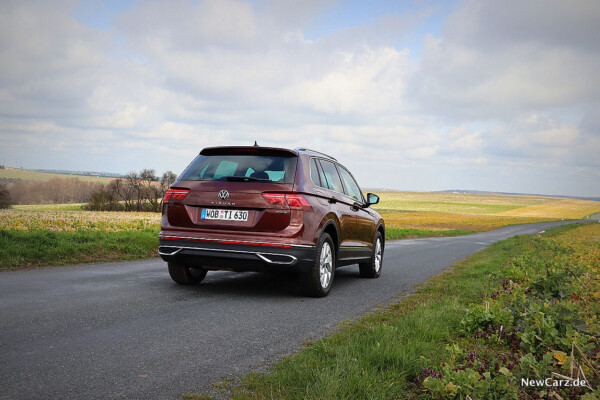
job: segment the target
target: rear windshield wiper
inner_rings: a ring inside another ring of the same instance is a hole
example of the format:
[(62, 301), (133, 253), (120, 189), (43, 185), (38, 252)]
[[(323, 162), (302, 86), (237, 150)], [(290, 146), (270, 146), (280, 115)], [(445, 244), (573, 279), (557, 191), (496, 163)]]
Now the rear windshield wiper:
[(269, 179), (256, 178), (252, 177), (238, 176), (227, 176), (224, 178), (228, 181), (254, 181), (267, 182), (271, 182), (271, 180)]

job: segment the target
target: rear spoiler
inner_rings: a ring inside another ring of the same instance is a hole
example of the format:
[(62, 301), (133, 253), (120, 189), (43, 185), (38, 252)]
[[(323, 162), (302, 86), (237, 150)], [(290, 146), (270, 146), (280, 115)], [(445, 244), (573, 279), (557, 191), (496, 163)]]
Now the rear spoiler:
[(268, 147), (248, 146), (223, 146), (219, 147), (211, 147), (205, 148), (198, 154), (207, 156), (216, 155), (250, 155), (265, 156), (288, 157), (298, 157), (298, 152), (289, 149)]

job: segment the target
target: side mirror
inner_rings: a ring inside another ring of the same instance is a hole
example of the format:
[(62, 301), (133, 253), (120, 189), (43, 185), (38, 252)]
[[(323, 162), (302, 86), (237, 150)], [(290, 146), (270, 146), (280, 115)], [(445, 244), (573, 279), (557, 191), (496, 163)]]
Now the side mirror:
[(376, 204), (378, 204), (380, 199), (378, 195), (372, 193), (368, 193), (367, 196), (367, 207)]

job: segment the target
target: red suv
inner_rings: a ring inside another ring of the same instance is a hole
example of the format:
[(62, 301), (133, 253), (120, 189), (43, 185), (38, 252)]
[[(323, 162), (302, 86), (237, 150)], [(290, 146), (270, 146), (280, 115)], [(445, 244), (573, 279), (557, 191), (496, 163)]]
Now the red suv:
[(366, 200), (351, 173), (332, 157), (316, 151), (300, 148), (294, 150), (254, 146), (243, 147), (213, 147), (203, 149), (167, 192), (164, 198), (158, 254), (167, 262), (171, 279), (180, 284), (193, 284), (201, 282), (209, 270), (254, 271), (291, 271), (303, 273), (307, 294), (319, 297), (326, 296), (332, 285), (336, 267), (359, 263), (361, 276), (377, 279), (381, 272), (384, 248), (385, 228), (383, 218), (369, 206), (378, 203), (380, 197), (369, 192)]

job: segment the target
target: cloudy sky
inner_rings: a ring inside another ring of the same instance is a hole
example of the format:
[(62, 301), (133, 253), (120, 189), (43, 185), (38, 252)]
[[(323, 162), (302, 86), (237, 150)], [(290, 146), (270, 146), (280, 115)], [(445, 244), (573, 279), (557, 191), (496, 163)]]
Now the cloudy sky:
[(256, 139), (262, 146), (307, 147), (329, 153), (349, 167), (362, 186), (415, 190), (470, 189), (600, 197), (600, 2), (596, 0), (366, 1), (285, 0), (113, 1), (0, 1), (0, 163), (27, 168), (90, 170), (123, 173), (144, 168), (180, 173), (203, 147), (218, 145), (251, 145)]

